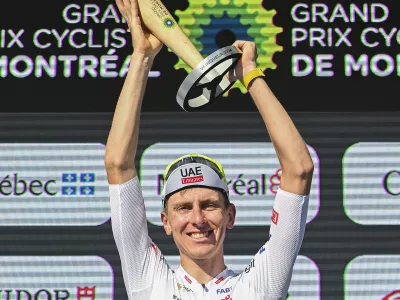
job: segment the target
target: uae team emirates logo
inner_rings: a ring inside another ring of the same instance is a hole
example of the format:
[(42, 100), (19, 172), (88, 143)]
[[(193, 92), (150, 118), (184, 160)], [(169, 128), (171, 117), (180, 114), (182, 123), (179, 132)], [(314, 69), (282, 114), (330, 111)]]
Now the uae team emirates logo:
[(200, 166), (193, 168), (185, 168), (180, 170), (182, 178), (181, 179), (182, 184), (190, 184), (194, 183), (203, 182), (204, 180), (204, 178)]

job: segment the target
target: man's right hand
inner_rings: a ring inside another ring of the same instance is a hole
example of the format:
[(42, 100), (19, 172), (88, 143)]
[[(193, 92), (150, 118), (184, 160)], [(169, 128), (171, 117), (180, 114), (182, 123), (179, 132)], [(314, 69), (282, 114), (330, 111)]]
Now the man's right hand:
[(105, 157), (104, 159), (107, 172), (108, 180), (109, 184), (121, 184), (128, 181), (138, 175), (135, 168), (135, 158), (137, 149), (139, 130), (141, 108), (149, 73), (155, 57), (161, 49), (163, 44), (148, 30), (141, 20), (138, 2), (138, 0), (116, 0), (117, 6), (125, 19), (131, 31), (133, 45), (134, 51), (130, 61), (129, 68), (123, 87), (121, 91), (115, 111), (111, 128), (107, 142)]
[(115, 0), (119, 10), (128, 24), (131, 33), (133, 46), (134, 48), (134, 53), (138, 53), (143, 55), (147, 57), (154, 58), (158, 54), (164, 44), (148, 30), (140, 16), (140, 11), (139, 7), (138, 0)]

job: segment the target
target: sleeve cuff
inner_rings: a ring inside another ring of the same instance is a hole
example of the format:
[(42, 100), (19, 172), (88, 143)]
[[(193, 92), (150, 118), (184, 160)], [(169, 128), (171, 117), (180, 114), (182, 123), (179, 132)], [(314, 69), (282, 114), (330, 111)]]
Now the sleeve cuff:
[(277, 195), (282, 195), (286, 197), (295, 199), (300, 200), (304, 198), (305, 197), (309, 197), (309, 193), (308, 195), (302, 195), (296, 194), (289, 192), (285, 191), (279, 187), (277, 191)]
[(111, 188), (115, 188), (118, 187), (122, 188), (128, 185), (133, 184), (138, 184), (139, 182), (138, 176), (136, 176), (126, 182), (118, 184), (109, 184), (110, 189)]

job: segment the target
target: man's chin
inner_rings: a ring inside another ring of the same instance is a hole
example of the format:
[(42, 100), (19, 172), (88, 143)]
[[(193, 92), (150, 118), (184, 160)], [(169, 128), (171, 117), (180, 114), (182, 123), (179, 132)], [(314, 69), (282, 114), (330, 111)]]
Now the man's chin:
[(198, 261), (209, 260), (213, 257), (212, 253), (189, 253), (188, 257), (193, 261)]
[(214, 245), (203, 245), (199, 246), (196, 246), (199, 248), (195, 249), (190, 249), (188, 250), (186, 255), (191, 259), (194, 260), (200, 260), (211, 259), (216, 253), (217, 252)]

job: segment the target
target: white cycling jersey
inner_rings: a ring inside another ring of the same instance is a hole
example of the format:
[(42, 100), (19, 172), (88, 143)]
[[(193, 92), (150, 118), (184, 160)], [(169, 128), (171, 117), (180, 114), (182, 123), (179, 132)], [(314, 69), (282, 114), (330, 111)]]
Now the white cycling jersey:
[(275, 200), (272, 215), (269, 239), (266, 234), (266, 242), (255, 255), (247, 267), (239, 274), (228, 268), (224, 270), (212, 280), (206, 284), (200, 284), (181, 267), (176, 270), (170, 268), (160, 250), (152, 241), (148, 235), (147, 222), (144, 201), (139, 181), (136, 177), (125, 183), (109, 185), (111, 208), (111, 217), (113, 233), (120, 257), (124, 281), (129, 299), (152, 300), (192, 300), (197, 299), (220, 300), (257, 300), (266, 299), (271, 300), (286, 299), (292, 274), (293, 267), (303, 239), (308, 207), (309, 196), (302, 196), (278, 190)]

